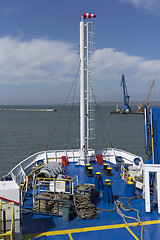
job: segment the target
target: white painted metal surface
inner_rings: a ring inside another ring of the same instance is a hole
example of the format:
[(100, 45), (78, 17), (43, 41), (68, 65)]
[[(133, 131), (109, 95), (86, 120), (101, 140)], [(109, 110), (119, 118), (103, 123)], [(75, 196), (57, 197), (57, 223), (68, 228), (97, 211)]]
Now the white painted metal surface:
[(84, 62), (85, 64), (84, 55), (84, 25), (83, 16), (80, 23), (80, 147), (81, 151), (79, 164), (82, 165), (86, 164), (85, 163), (85, 128), (85, 95), (84, 97), (85, 91), (85, 83)]
[(89, 63), (91, 59), (93, 49), (92, 45), (93, 45), (93, 28), (92, 26), (92, 32), (89, 26), (94, 24), (92, 23), (84, 22), (83, 20), (83, 16), (82, 16), (80, 24), (80, 146), (81, 152), (79, 161), (78, 165), (85, 165), (86, 162), (88, 162), (87, 154), (86, 153), (88, 148), (89, 148), (88, 144), (90, 137), (91, 139), (91, 134), (93, 131), (93, 110), (91, 107), (91, 98), (93, 90), (93, 88), (91, 85), (91, 79), (90, 75)]
[(19, 203), (20, 199), (19, 194), (19, 187), (15, 181), (0, 181), (0, 199), (1, 197), (3, 201), (3, 198), (8, 199), (11, 201), (13, 201), (17, 203)]
[(66, 192), (66, 181), (62, 181), (61, 179), (61, 181), (59, 180), (55, 181), (51, 181), (50, 184), (50, 191), (53, 192)]
[(156, 188), (157, 190), (157, 197), (158, 209), (158, 213), (160, 213), (160, 165), (158, 164), (144, 164), (144, 176), (143, 174), (144, 180), (143, 191), (143, 195), (145, 199), (145, 208), (146, 212), (151, 212), (150, 197), (150, 190), (149, 177), (149, 173), (154, 173), (156, 174), (157, 182), (156, 180), (157, 184)]
[[(16, 220), (15, 223), (15, 231), (16, 233), (20, 233), (20, 204), (19, 206), (20, 200), (20, 189), (16, 182), (12, 181), (0, 181), (0, 200), (5, 203), (10, 203), (11, 201), (14, 202), (14, 219)], [(7, 219), (11, 219), (12, 217), (12, 212), (7, 210)]]

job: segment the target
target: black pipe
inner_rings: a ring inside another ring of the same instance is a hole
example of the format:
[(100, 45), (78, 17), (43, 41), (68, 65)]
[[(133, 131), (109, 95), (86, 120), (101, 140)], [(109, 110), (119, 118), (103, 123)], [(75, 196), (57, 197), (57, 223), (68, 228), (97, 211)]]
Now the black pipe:
[(3, 225), (4, 233), (6, 233), (6, 212), (7, 211), (3, 210)]

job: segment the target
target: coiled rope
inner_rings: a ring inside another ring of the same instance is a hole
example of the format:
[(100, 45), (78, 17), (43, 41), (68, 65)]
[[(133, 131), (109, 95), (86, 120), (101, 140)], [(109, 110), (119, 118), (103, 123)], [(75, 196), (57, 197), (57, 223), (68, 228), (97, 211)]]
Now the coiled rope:
[(76, 187), (77, 191), (74, 195), (73, 198), (75, 208), (76, 212), (77, 216), (78, 214), (79, 219), (94, 219), (99, 217), (97, 213), (96, 207), (95, 206), (92, 202), (91, 199), (91, 195), (94, 194), (95, 188), (95, 186), (91, 184), (81, 184)]
[(62, 216), (62, 208), (65, 202), (68, 201), (69, 203), (70, 199), (70, 196), (67, 194), (60, 193), (58, 194), (43, 192), (39, 194), (38, 194), (35, 199), (33, 206), (33, 211), (44, 213), (48, 213), (57, 214), (61, 216)]

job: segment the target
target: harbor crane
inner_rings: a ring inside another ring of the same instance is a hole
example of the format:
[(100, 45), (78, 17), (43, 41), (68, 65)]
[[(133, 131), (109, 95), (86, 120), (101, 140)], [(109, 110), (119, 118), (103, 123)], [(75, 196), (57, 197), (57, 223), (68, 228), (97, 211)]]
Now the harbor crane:
[(151, 93), (155, 80), (153, 80), (149, 93), (145, 104), (147, 107), (149, 104), (149, 100)]
[(141, 104), (141, 105), (138, 110), (138, 112), (142, 112), (143, 113), (145, 105), (147, 108), (149, 105), (149, 100), (152, 90), (155, 80), (153, 80), (152, 84), (150, 88), (150, 89), (146, 102)]
[(123, 87), (123, 91), (124, 103), (124, 112), (127, 113), (131, 111), (131, 109), (129, 105), (129, 100), (130, 96), (128, 94), (126, 83), (124, 75), (122, 75), (121, 82), (121, 86)]

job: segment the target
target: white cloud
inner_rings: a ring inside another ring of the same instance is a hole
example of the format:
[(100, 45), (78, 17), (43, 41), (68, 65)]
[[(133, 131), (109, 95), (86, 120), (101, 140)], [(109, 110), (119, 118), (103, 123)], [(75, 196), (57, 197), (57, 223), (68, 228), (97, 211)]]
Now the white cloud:
[[(41, 85), (45, 86), (46, 91), (55, 92), (56, 96), (61, 95), (62, 91), (68, 91), (65, 89), (61, 89), (68, 83), (72, 83), (75, 77), (77, 71), (79, 60), (78, 52), (75, 51), (73, 44), (44, 39), (35, 39), (31, 41), (23, 41), (19, 39), (13, 39), (9, 37), (0, 38), (0, 84), (2, 90), (2, 86), (14, 86), (14, 92), (16, 92), (15, 86), (21, 87), (28, 86), (31, 90), (34, 84), (41, 92)], [(96, 94), (103, 98), (105, 100), (110, 100), (106, 97), (111, 95), (113, 101), (118, 94), (121, 95), (119, 88), (121, 75), (124, 74), (127, 79), (127, 84), (129, 88), (129, 94), (132, 95), (132, 99), (133, 101), (136, 92), (140, 97), (141, 93), (146, 93), (146, 86), (150, 86), (151, 81), (154, 79), (158, 82), (160, 78), (160, 60), (148, 60), (139, 56), (131, 56), (124, 52), (117, 51), (112, 48), (97, 49), (94, 54), (95, 72), (94, 77), (96, 80)], [(157, 83), (157, 91), (160, 91), (159, 87)], [(34, 90), (34, 97), (36, 97)]]
[[(140, 96), (138, 100), (142, 100), (141, 97), (143, 98), (148, 92), (148, 87), (154, 78), (158, 83), (160, 79), (160, 60), (148, 60), (142, 57), (136, 56), (130, 56), (126, 53), (117, 51), (111, 48), (103, 48), (105, 49), (100, 49), (96, 51), (94, 55), (95, 69), (95, 78), (98, 83), (96, 85), (100, 87), (102, 85), (101, 91), (102, 95), (105, 88), (105, 93), (106, 97), (112, 95), (112, 100), (114, 99), (113, 95), (115, 96), (120, 93), (119, 90), (121, 75), (124, 74), (127, 78), (127, 84), (130, 88), (129, 87), (129, 91), (132, 96), (131, 100), (136, 100), (135, 97)], [(160, 90), (159, 84), (156, 84), (158, 92)]]
[(73, 45), (67, 43), (55, 41), (44, 39), (35, 39), (31, 41), (25, 42), (18, 39), (13, 39), (9, 37), (5, 37), (0, 39), (0, 84), (11, 84), (16, 85), (27, 84), (50, 83), (55, 82), (57, 83), (70, 81), (73, 77), (75, 73), (75, 68), (78, 64), (78, 58), (76, 53), (73, 49)]
[[(129, 56), (127, 53), (123, 52), (116, 51), (115, 49), (111, 48), (105, 48), (103, 49), (97, 50), (94, 55), (95, 68), (96, 75), (103, 76), (108, 76), (108, 73), (113, 79), (112, 75), (113, 76), (116, 74), (118, 77), (120, 74), (127, 73), (133, 78), (140, 76), (139, 77), (142, 82), (144, 78), (151, 79), (154, 77), (159, 78), (160, 76), (160, 60), (146, 60), (145, 58), (137, 56)], [(103, 77), (100, 79), (103, 80)], [(114, 71), (114, 75), (112, 74)]]
[(118, 0), (119, 2), (124, 3), (128, 3), (133, 5), (139, 9), (141, 9), (149, 13), (156, 13), (158, 16), (160, 13), (160, 1), (158, 0)]

